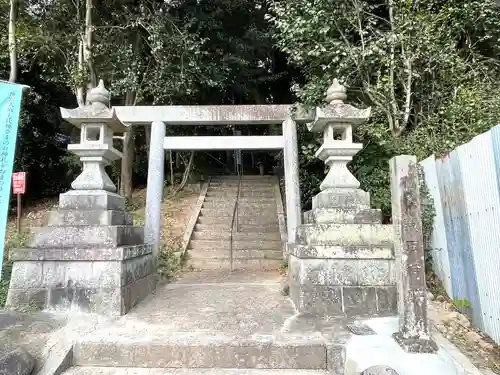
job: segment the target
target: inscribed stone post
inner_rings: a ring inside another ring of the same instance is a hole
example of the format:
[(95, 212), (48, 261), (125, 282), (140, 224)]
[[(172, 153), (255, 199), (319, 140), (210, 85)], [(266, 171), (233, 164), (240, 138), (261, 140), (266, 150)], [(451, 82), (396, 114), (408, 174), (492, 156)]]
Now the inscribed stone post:
[(422, 228), (419, 182), (417, 162), (415, 156), (402, 155), (390, 159), (392, 208), (392, 216), (395, 234), (396, 271), (399, 285), (398, 290), (398, 309), (400, 316), (400, 330), (394, 336), (397, 342), (408, 352), (427, 353), (435, 352), (437, 347), (430, 337), (428, 324), (424, 250)]

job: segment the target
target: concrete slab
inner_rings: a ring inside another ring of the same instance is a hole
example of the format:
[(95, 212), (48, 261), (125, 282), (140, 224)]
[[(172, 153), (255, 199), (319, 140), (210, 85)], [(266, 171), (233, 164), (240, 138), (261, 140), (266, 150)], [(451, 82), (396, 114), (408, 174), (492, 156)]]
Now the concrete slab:
[(438, 340), (439, 351), (435, 354), (418, 354), (405, 352), (397, 343), (392, 336), (398, 329), (398, 317), (387, 317), (383, 318), (372, 318), (361, 322), (375, 332), (373, 335), (359, 335), (353, 336), (346, 346), (346, 368), (345, 375), (357, 375), (369, 367), (379, 365), (391, 366), (399, 375), (477, 375), (481, 373), (464, 357), (458, 360), (450, 349), (450, 343), (445, 340)]

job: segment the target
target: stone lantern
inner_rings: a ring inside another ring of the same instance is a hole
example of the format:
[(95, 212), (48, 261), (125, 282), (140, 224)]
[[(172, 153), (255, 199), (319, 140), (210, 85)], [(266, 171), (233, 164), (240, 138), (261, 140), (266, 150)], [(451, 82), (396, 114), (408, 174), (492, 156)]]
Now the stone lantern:
[(63, 118), (72, 124), (81, 129), (80, 143), (76, 144), (70, 144), (67, 149), (78, 156), (83, 164), (83, 168), (82, 173), (72, 182), (71, 187), (75, 190), (101, 190), (114, 193), (117, 189), (105, 171), (105, 166), (122, 157), (122, 153), (117, 150), (113, 147), (113, 134), (126, 132), (126, 128), (118, 119), (114, 109), (109, 108), (110, 98), (110, 93), (105, 89), (102, 79), (98, 86), (92, 89), (88, 94), (88, 98), (89, 106), (81, 107), (74, 109), (61, 109), (61, 113)]
[(326, 94), (327, 105), (316, 109), (315, 121), (307, 126), (311, 132), (323, 132), (323, 143), (316, 153), (316, 157), (325, 162), (329, 169), (326, 177), (320, 186), (320, 192), (312, 198), (312, 209), (303, 214), (303, 224), (298, 226), (294, 244), (290, 246), (289, 269), (290, 295), (299, 313), (329, 316), (343, 314), (351, 317), (368, 314), (392, 313), (396, 311), (397, 290), (394, 275), (394, 235), (392, 226), (381, 224), (381, 210), (370, 208), (370, 194), (359, 188), (359, 181), (348, 171), (347, 164), (362, 148), (362, 144), (353, 143), (353, 128), (369, 118), (370, 109), (358, 109), (343, 102), (346, 98), (346, 89), (335, 79)]
[(68, 149), (80, 158), (84, 169), (71, 185), (73, 190), (60, 194), (58, 210), (51, 211), (47, 227), (33, 228), (33, 235), (25, 249), (11, 249), (10, 258), (14, 263), (6, 305), (10, 307), (17, 307), (34, 302), (41, 308), (78, 311), (117, 316), (124, 314), (153, 290), (155, 286), (152, 244), (144, 243), (144, 229), (140, 226), (134, 226), (132, 215), (125, 211), (125, 198), (117, 194), (115, 186), (105, 171), (105, 166), (120, 158), (122, 154), (113, 147), (113, 133), (124, 133), (126, 128), (117, 117), (114, 109), (109, 107), (110, 95), (101, 82), (88, 93), (88, 105), (74, 109), (61, 109), (62, 118), (81, 129), (80, 143), (68, 145)]
[(350, 172), (347, 167), (347, 163), (362, 149), (362, 144), (358, 143), (353, 143), (353, 128), (365, 121), (370, 117), (371, 108), (361, 110), (343, 102), (346, 98), (346, 89), (335, 79), (327, 91), (326, 96), (326, 100), (329, 105), (321, 108), (317, 108), (315, 121), (307, 126), (311, 132), (323, 132), (323, 144), (314, 155), (324, 162), (329, 167), (329, 171), (326, 177), (319, 187), (321, 191), (332, 188), (347, 188), (356, 189), (360, 186), (359, 182)]

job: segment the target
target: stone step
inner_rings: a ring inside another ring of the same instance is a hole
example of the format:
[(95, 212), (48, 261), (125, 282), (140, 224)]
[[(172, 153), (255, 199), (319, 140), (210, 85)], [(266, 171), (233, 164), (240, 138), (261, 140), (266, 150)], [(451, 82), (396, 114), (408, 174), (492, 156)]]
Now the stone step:
[(81, 366), (164, 368), (221, 368), (232, 369), (236, 368), (245, 369), (310, 369), (325, 370), (327, 366), (327, 358), (326, 347), (323, 339), (317, 336), (284, 338), (267, 335), (263, 337), (253, 337), (247, 338), (230, 336), (226, 337), (217, 332), (163, 332), (151, 333), (146, 337), (142, 337), (131, 335), (123, 337), (113, 335), (112, 332), (103, 331), (80, 339), (75, 342), (73, 349), (73, 366)]
[(394, 230), (392, 225), (372, 224), (307, 224), (298, 226), (296, 236), (296, 243), (299, 245), (320, 245), (343, 246), (358, 246), (362, 245), (366, 246), (371, 245), (371, 246), (392, 247), (394, 243)]
[[(261, 216), (263, 215), (255, 216), (239, 216), (238, 221), (239, 225), (248, 225), (246, 224), (255, 225), (267, 225), (269, 224), (274, 225), (278, 224), (277, 214), (269, 216)], [(230, 225), (232, 218), (232, 212), (231, 215), (223, 216), (198, 216), (198, 223), (203, 224), (225, 224)]]
[[(262, 233), (279, 232), (279, 225), (277, 224), (260, 225), (248, 224), (240, 224), (239, 222), (238, 229), (240, 232), (249, 233)], [(196, 224), (195, 231), (217, 230), (224, 231), (231, 229), (229, 220), (227, 223), (219, 224)]]
[(211, 182), (209, 186), (209, 188), (224, 188), (237, 189), (239, 185), (240, 189), (249, 189), (253, 188), (260, 189), (274, 189), (274, 183), (243, 183), (239, 184), (236, 182), (237, 183), (215, 182)]
[[(276, 203), (272, 201), (255, 202), (251, 202), (238, 200), (238, 207), (243, 210), (264, 208), (265, 209), (272, 208), (276, 209)], [(216, 201), (205, 201), (203, 204), (203, 208), (210, 209), (222, 209), (233, 208), (235, 203), (235, 199), (226, 199), (228, 200)]]
[(52, 248), (76, 248), (113, 247), (133, 245), (139, 245), (144, 243), (144, 231), (143, 227), (129, 226), (61, 226), (59, 227), (39, 227), (34, 229), (34, 235), (30, 243), (29, 247)]
[[(233, 243), (233, 249), (243, 250), (247, 249), (256, 250), (281, 250), (281, 240), (234, 240)], [(212, 249), (226, 249), (228, 252), (230, 248), (230, 240), (204, 240), (192, 239), (187, 247), (190, 249), (200, 250), (201, 251), (205, 249), (211, 250)]]
[[(240, 191), (240, 198), (253, 198), (251, 197), (260, 198), (274, 198), (274, 192), (270, 191), (256, 191), (251, 190), (247, 191)], [(234, 199), (236, 196), (236, 191), (214, 190), (212, 191), (207, 191), (207, 197), (231, 197)]]
[(86, 225), (133, 225), (133, 219), (132, 215), (124, 212), (125, 211), (103, 210), (60, 210), (56, 211), (51, 211), (49, 215), (48, 226), (56, 226), (67, 225), (71, 226)]
[[(241, 178), (242, 181), (248, 181), (252, 182), (263, 181), (272, 181), (276, 180), (276, 176), (268, 175), (263, 176), (257, 175), (243, 175)], [(211, 181), (239, 181), (241, 176), (234, 175), (226, 176), (222, 176), (218, 175), (220, 176), (213, 176), (211, 177)]]
[[(278, 270), (284, 262), (283, 258), (277, 259), (243, 259), (235, 258), (233, 261), (233, 269), (248, 270)], [(231, 268), (231, 263), (229, 257), (225, 259), (197, 258), (188, 259), (187, 264), (195, 269), (213, 270), (220, 269), (227, 269)]]
[[(237, 213), (238, 217), (248, 216), (253, 217), (270, 217), (277, 218), (277, 211), (276, 207), (270, 207), (266, 208), (238, 208)], [(222, 209), (208, 208), (202, 207), (200, 212), (200, 216), (205, 216), (216, 217), (223, 216), (232, 217), (235, 209), (234, 207), (230, 207)]]
[[(249, 197), (245, 198), (241, 197), (238, 200), (240, 204), (248, 204), (248, 205), (265, 203), (276, 204), (275, 202), (275, 198), (273, 197), (265, 198), (253, 197)], [(235, 197), (215, 196), (209, 196), (204, 198), (204, 203), (211, 203), (230, 202), (234, 203)]]
[[(283, 260), (283, 252), (280, 250), (251, 250), (233, 249), (233, 259), (270, 259)], [(194, 250), (189, 250), (189, 257), (192, 259), (229, 259), (231, 255), (229, 250), (211, 249), (212, 250), (205, 249), (199, 250), (201, 249)]]
[[(263, 241), (272, 240), (281, 240), (281, 236), (279, 232), (261, 232), (263, 233), (255, 232), (246, 232), (238, 231), (240, 232), (233, 231), (233, 241), (244, 240), (259, 240)], [(211, 230), (195, 231), (192, 236), (192, 240), (217, 240), (215, 239), (229, 240), (231, 234), (229, 228), (224, 230)]]
[(328, 372), (321, 370), (295, 370), (287, 369), (283, 370), (269, 369), (235, 369), (213, 368), (208, 369), (196, 368), (182, 368), (176, 369), (172, 368), (168, 369), (164, 368), (142, 368), (120, 367), (72, 367), (64, 372), (63, 375), (328, 375)]

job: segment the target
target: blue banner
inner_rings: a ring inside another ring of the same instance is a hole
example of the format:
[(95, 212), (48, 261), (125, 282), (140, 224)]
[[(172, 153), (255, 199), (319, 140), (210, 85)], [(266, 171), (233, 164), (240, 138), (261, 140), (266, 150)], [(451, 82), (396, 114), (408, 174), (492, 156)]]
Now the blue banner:
[(19, 120), (23, 86), (10, 83), (0, 82), (0, 270), (2, 270), (7, 222), (8, 216), (12, 175)]

